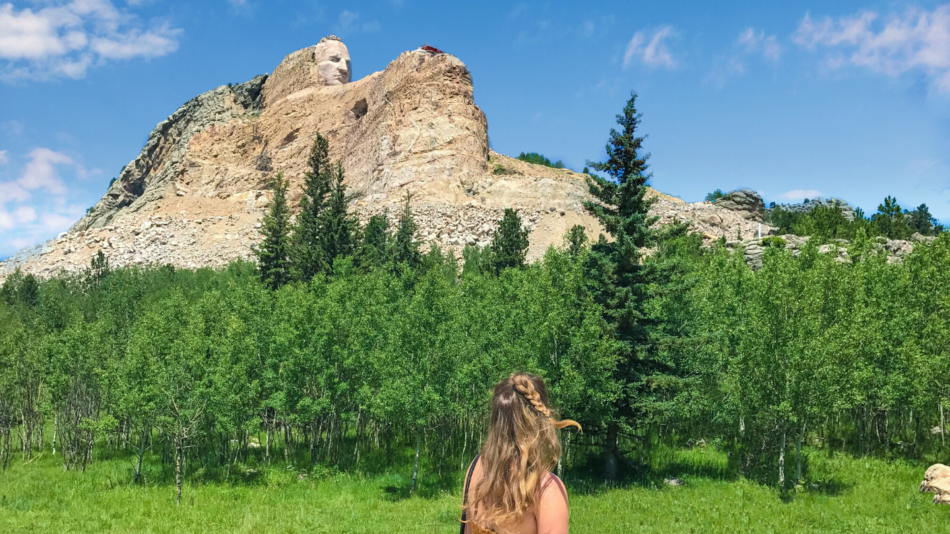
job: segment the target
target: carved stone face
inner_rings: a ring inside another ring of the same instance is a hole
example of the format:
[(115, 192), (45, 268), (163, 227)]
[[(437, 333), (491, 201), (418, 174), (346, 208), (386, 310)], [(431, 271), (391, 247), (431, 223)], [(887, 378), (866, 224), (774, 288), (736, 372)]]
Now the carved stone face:
[(337, 40), (323, 40), (315, 49), (315, 59), (317, 63), (319, 75), (321, 80), (324, 85), (339, 85), (351, 82), (351, 63), (349, 54), (346, 46), (341, 42)]

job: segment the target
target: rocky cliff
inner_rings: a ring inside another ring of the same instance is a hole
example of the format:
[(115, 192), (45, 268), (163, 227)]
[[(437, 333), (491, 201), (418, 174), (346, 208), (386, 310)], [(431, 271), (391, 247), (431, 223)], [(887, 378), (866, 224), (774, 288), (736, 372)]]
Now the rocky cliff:
[[(311, 143), (319, 131), (330, 140), (331, 158), (343, 162), (349, 187), (360, 195), (351, 207), (364, 222), (372, 215), (385, 212), (394, 218), (407, 191), (411, 192), (421, 240), (459, 253), (465, 244), (487, 245), (504, 208), (517, 207), (531, 232), (529, 259), (538, 259), (549, 245), (560, 245), (568, 228), (579, 223), (594, 237), (602, 230), (581, 206), (588, 194), (583, 174), (526, 163), (489, 151), (487, 118), (475, 102), (471, 72), (453, 55), (416, 50), (403, 53), (380, 72), (349, 83), (349, 54), (337, 38), (325, 38), (320, 44), (289, 54), (270, 76), (263, 75), (236, 86), (221, 86), (190, 100), (154, 129), (141, 153), (125, 167), (105, 195), (88, 214), (57, 239), (26, 249), (0, 265), (0, 279), (17, 268), (43, 276), (85, 268), (100, 249), (114, 266), (156, 263), (188, 268), (223, 265), (236, 258), (252, 258), (251, 248), (259, 239), (259, 222), (271, 198), (265, 184), (278, 171), (290, 180), (290, 201), (296, 207)], [(761, 210), (746, 192), (730, 196), (732, 204), (690, 203), (652, 191), (657, 200), (653, 208), (661, 223), (685, 221), (708, 238), (750, 239), (760, 232)], [(772, 230), (762, 224), (763, 236)]]

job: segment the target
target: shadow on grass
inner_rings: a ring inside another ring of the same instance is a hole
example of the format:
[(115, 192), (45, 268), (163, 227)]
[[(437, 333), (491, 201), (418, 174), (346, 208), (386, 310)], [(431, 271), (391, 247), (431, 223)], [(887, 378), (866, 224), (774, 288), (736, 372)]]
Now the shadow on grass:
[(601, 494), (612, 489), (632, 487), (654, 488), (655, 489), (669, 485), (669, 481), (676, 479), (704, 479), (722, 481), (734, 481), (738, 479), (738, 475), (723, 462), (707, 459), (701, 461), (679, 458), (664, 462), (658, 466), (653, 466), (626, 458), (622, 459), (619, 475), (616, 481), (605, 481), (603, 470), (604, 460), (601, 455), (591, 455), (583, 463), (566, 470), (563, 477), (574, 493), (585, 495), (594, 495)]

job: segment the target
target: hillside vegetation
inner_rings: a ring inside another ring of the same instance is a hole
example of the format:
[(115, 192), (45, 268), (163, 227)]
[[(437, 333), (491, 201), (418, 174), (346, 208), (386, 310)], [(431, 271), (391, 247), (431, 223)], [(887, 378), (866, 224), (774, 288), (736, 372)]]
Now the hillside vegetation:
[[(290, 219), (284, 178), (277, 174), (256, 263), (234, 262), (224, 269), (179, 270), (169, 266), (112, 269), (101, 253), (83, 273), (44, 280), (17, 272), (0, 286), (0, 486), (11, 489), (0, 506), (36, 508), (39, 520), (50, 521), (69, 506), (39, 497), (58, 463), (66, 494), (101, 488), (75, 499), (104, 499), (103, 472), (124, 502), (172, 484), (183, 506), (209, 499), (226, 514), (225, 499), (248, 499), (246, 485), (299, 486), (309, 499), (343, 491), (369, 510), (379, 507), (397, 523), (411, 509), (452, 523), (448, 497), (482, 441), (492, 386), (515, 369), (543, 375), (559, 412), (583, 424), (584, 433), (563, 432), (564, 454), (558, 469), (580, 495), (577, 516), (590, 531), (610, 509), (631, 521), (630, 501), (662, 503), (671, 494), (642, 492), (638, 486), (662, 486), (664, 476), (695, 475), (710, 495), (728, 502), (721, 508), (667, 502), (666, 507), (698, 514), (683, 523), (732, 530), (730, 518), (750, 502), (779, 523), (824, 529), (843, 506), (858, 517), (851, 525), (885, 530), (901, 514), (893, 503), (918, 506), (911, 474), (947, 457), (945, 408), (950, 396), (950, 243), (947, 232), (914, 248), (901, 263), (891, 263), (861, 231), (849, 246), (850, 263), (839, 262), (809, 241), (797, 255), (781, 246), (767, 246), (758, 271), (723, 244), (706, 245), (682, 224), (656, 229), (645, 194), (648, 177), (633, 96), (617, 119), (622, 131), (611, 131), (607, 161), (592, 164), (588, 182), (593, 199), (584, 205), (611, 235), (591, 243), (579, 226), (535, 264), (526, 263), (527, 233), (516, 210), (506, 210), (489, 247), (466, 247), (463, 266), (436, 247), (421, 251), (408, 195), (398, 226), (392, 230), (383, 216), (361, 226), (350, 212), (342, 166), (330, 163), (322, 137), (313, 144), (298, 217)], [(773, 490), (788, 501), (803, 492), (814, 517), (798, 520), (767, 497)], [(434, 499), (405, 509), (381, 504), (378, 481), (395, 500), (417, 495)], [(157, 519), (168, 502), (158, 498), (150, 521), (197, 520), (201, 515)], [(307, 501), (288, 493), (291, 508)], [(365, 476), (373, 482), (337, 482)], [(627, 489), (594, 496), (612, 486)]]

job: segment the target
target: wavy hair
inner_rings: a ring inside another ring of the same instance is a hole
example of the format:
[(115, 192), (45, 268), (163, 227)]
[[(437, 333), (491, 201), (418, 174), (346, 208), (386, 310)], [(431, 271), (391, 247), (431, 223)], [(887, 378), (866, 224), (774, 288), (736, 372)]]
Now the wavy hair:
[(486, 525), (509, 525), (521, 523), (525, 512), (535, 505), (540, 495), (540, 484), (546, 474), (554, 468), (561, 454), (561, 447), (556, 430), (571, 426), (581, 427), (577, 422), (570, 420), (557, 421), (549, 408), (547, 389), (541, 377), (526, 373), (514, 373), (499, 383), (494, 390), (488, 434), (480, 456), (483, 474), (466, 506), (467, 517), (475, 518), (477, 510), (479, 524)]

